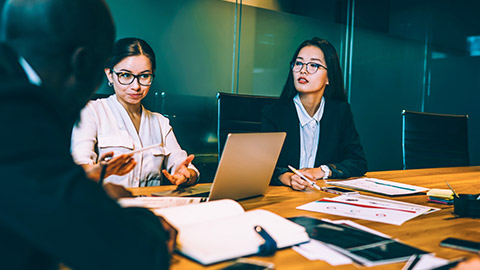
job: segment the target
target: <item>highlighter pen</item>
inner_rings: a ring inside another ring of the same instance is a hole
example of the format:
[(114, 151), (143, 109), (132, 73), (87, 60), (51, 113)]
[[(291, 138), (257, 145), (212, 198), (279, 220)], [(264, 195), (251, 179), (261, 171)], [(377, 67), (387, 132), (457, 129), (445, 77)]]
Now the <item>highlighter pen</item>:
[(297, 170), (293, 167), (289, 165), (288, 164), (288, 168), (293, 172), (304, 180), (308, 182), (311, 185), (318, 190), (320, 190), (320, 188), (316, 183), (309, 179), (304, 175)]

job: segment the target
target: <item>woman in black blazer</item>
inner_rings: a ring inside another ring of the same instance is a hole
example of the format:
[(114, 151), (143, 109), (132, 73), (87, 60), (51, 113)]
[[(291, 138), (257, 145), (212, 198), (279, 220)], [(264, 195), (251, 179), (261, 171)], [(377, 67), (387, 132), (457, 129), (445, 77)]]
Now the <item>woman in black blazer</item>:
[(298, 47), (292, 59), (290, 71), (285, 85), (278, 102), (264, 107), (262, 114), (262, 130), (268, 132), (286, 132), (287, 136), (274, 173), (272, 184), (281, 184), (289, 186), (297, 190), (302, 190), (311, 186), (288, 169), (288, 165), (300, 168), (300, 172), (312, 179), (345, 178), (363, 175), (367, 170), (367, 163), (362, 145), (354, 123), (352, 113), (344, 90), (342, 73), (337, 53), (334, 47), (326, 40), (315, 37), (311, 40), (306, 40)]

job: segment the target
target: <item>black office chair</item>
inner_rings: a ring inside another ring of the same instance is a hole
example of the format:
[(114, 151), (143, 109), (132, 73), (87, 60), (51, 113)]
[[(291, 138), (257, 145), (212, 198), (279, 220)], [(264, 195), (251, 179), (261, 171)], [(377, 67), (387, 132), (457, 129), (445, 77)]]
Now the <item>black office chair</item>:
[(261, 111), (265, 105), (273, 103), (277, 101), (278, 97), (257, 96), (225, 93), (219, 92), (217, 95), (217, 115), (218, 119), (217, 126), (218, 148), (218, 156), (220, 158), (228, 133), (235, 133), (258, 132), (261, 130)]
[(444, 167), (469, 166), (468, 135), (468, 124), (467, 126), (468, 115), (450, 115), (426, 113), (407, 111), (402, 111), (403, 121), (402, 142), (403, 150), (403, 169), (429, 168)]

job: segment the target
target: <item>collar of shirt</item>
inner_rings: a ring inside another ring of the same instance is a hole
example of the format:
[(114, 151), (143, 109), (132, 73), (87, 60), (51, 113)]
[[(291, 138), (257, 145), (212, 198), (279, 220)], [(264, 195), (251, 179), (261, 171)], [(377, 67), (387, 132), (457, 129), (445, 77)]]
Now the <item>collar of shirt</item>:
[(25, 58), (21, 57), (19, 57), (19, 62), (22, 67), (24, 70), (30, 83), (37, 86), (41, 86), (42, 82), (39, 76), (26, 60)]
[(302, 127), (304, 126), (313, 120), (319, 123), (323, 115), (325, 103), (325, 100), (323, 96), (319, 107), (313, 116), (312, 118), (307, 112), (300, 100), (299, 95), (298, 93), (294, 98), (293, 100), (295, 104), (300, 123)]

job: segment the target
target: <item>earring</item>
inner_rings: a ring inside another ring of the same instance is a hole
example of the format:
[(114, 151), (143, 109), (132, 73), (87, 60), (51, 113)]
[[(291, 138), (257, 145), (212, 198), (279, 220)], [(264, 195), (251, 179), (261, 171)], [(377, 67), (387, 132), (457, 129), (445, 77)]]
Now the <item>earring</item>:
[(109, 87), (112, 87), (113, 85), (113, 83), (109, 81), (108, 83), (107, 83)]

